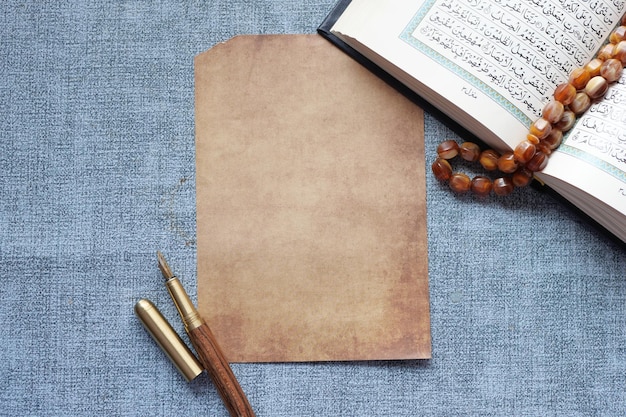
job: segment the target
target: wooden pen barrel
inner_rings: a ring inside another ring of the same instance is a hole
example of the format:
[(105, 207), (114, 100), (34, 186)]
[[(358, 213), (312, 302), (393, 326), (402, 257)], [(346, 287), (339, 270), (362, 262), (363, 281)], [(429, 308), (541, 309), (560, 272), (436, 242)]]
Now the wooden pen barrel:
[(198, 355), (200, 361), (207, 371), (217, 389), (231, 416), (236, 417), (254, 417), (255, 415), (248, 401), (231, 368), (215, 339), (210, 329), (206, 324), (202, 325), (189, 331), (190, 339)]

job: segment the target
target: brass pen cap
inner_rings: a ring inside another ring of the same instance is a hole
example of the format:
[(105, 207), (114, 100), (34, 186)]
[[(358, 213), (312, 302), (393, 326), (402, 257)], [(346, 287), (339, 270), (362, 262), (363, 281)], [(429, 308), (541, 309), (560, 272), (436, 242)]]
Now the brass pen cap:
[(154, 304), (150, 301), (146, 299), (140, 299), (135, 306), (135, 312), (138, 317), (148, 332), (167, 355), (187, 381), (195, 379), (203, 370), (202, 366), (194, 355)]

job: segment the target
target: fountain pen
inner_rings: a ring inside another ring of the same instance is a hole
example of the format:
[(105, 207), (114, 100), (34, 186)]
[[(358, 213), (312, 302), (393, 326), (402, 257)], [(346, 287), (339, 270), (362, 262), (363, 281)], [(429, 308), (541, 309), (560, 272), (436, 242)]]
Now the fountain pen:
[(183, 322), (185, 328), (200, 360), (216, 387), (227, 409), (232, 417), (254, 417), (255, 415), (243, 391), (223, 353), (209, 327), (200, 316), (183, 287), (180, 281), (172, 272), (161, 252), (157, 252), (158, 265), (165, 279), (165, 283), (169, 293), (174, 302)]

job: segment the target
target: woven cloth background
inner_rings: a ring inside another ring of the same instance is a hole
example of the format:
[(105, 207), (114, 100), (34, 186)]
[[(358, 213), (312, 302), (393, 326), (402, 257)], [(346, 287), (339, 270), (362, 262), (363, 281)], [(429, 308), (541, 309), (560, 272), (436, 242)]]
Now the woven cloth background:
[[(177, 318), (155, 265), (155, 250), (162, 249), (195, 299), (195, 238), (193, 56), (237, 34), (282, 33), (313, 33), (332, 7), (334, 0), (91, 1), (3, 1), (0, 7), (0, 326), (0, 416), (113, 416), (228, 415), (206, 375), (187, 385), (142, 328), (131, 309), (139, 297), (151, 298), (168, 318)], [(626, 259), (624, 248), (554, 198), (534, 187), (516, 193), (509, 199), (480, 201), (470, 197), (454, 197), (428, 174), (428, 208), (433, 360), (424, 361), (288, 364), (239, 364), (232, 366), (259, 416), (440, 416), (463, 415), (506, 416), (626, 416)], [(430, 111), (426, 115), (426, 144), (429, 161), (438, 142), (458, 135)]]

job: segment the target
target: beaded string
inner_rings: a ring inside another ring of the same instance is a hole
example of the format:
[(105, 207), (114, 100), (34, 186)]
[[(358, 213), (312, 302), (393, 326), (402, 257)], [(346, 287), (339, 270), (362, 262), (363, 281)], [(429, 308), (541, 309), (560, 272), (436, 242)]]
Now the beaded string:
[[(524, 187), (532, 181), (535, 172), (542, 171), (547, 165), (549, 156), (562, 142), (563, 134), (572, 128), (577, 117), (586, 112), (594, 101), (603, 97), (611, 84), (620, 78), (626, 61), (626, 13), (621, 19), (621, 25), (612, 32), (606, 45), (601, 48), (596, 57), (583, 67), (574, 69), (570, 75), (568, 81), (556, 87), (552, 100), (546, 104), (542, 111), (541, 117), (530, 126), (526, 139), (520, 142), (513, 151), (500, 154), (492, 149), (482, 151), (476, 143), (466, 142), (459, 144), (453, 140), (446, 140), (437, 147), (438, 156), (431, 167), (436, 178), (443, 182), (447, 182), (452, 190), (459, 193), (471, 191), (480, 196), (489, 195), (492, 191), (497, 195), (508, 195), (517, 187)], [(453, 171), (449, 161), (459, 155), (466, 161), (479, 162), (486, 171), (498, 171), (507, 174), (494, 180), (480, 174), (471, 179), (466, 174)]]

